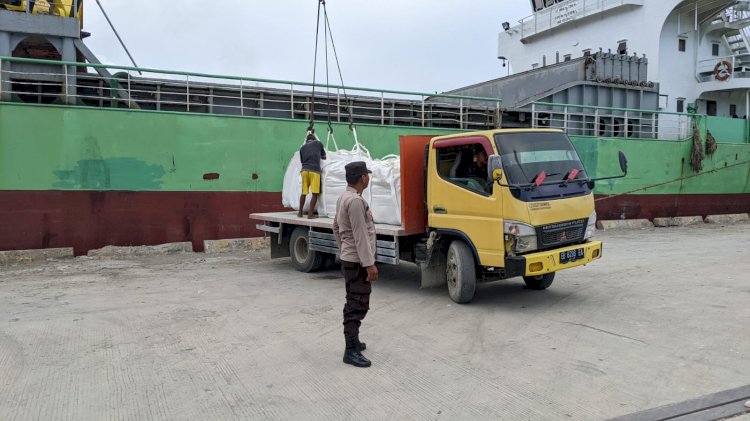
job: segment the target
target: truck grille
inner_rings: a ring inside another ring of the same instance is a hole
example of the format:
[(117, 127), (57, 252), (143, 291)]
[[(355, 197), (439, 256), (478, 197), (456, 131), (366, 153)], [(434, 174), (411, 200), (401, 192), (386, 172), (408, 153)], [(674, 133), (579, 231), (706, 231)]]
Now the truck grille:
[(583, 240), (587, 223), (587, 219), (576, 220), (542, 226), (537, 229), (537, 237), (540, 248), (548, 248), (554, 246), (579, 242)]

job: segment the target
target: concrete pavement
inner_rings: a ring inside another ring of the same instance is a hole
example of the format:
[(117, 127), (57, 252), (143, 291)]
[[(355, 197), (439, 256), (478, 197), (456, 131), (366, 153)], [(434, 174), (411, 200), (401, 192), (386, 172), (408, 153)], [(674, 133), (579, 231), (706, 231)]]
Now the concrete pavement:
[(327, 420), (332, 419), (414, 419), (601, 420), (750, 384), (747, 360), (750, 348), (750, 224), (723, 227), (712, 225), (598, 233), (605, 244), (603, 259), (588, 266), (560, 273), (549, 291), (527, 291), (519, 279), (480, 285), (471, 305), (453, 304), (445, 289), (419, 290), (419, 271), (412, 265), (382, 268), (361, 333), (374, 366), (363, 370), (342, 364), (343, 341), (340, 315), (345, 296), (339, 272), (295, 273), (288, 260), (269, 261), (266, 252), (129, 257), (80, 258), (0, 268), (0, 420), (199, 419)]

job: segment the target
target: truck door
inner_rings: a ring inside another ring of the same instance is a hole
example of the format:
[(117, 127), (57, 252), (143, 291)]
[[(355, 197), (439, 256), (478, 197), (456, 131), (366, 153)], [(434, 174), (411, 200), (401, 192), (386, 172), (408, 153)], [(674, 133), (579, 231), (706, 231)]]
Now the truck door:
[(433, 142), (428, 165), (428, 224), (432, 228), (460, 236), (475, 250), (481, 266), (504, 267), (503, 225), (502, 208), (500, 189), (497, 185), (490, 184), (486, 167), (487, 157), (495, 153), (494, 148), (489, 139), (483, 136), (471, 136), (467, 137), (442, 139)]

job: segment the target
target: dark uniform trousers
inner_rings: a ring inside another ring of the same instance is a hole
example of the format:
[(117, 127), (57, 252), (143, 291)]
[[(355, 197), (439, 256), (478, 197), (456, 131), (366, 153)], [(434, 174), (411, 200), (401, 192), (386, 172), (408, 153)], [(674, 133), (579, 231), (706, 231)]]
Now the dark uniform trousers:
[(343, 274), (346, 284), (346, 303), (343, 309), (343, 314), (344, 336), (348, 338), (358, 337), (361, 322), (365, 317), (369, 309), (369, 301), (372, 288), (371, 283), (367, 281), (367, 270), (357, 263), (342, 261), (341, 264)]

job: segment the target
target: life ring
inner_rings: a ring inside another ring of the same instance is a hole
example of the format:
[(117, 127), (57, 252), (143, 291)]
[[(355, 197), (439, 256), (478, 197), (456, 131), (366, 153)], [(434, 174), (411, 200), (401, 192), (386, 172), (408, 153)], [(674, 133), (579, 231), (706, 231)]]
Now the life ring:
[(721, 81), (726, 81), (731, 76), (733, 71), (731, 63), (725, 60), (717, 63), (713, 70), (713, 74), (716, 80)]

